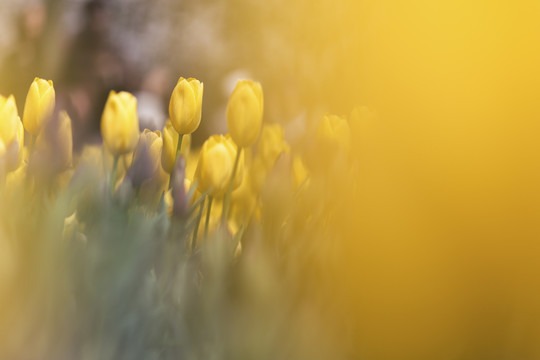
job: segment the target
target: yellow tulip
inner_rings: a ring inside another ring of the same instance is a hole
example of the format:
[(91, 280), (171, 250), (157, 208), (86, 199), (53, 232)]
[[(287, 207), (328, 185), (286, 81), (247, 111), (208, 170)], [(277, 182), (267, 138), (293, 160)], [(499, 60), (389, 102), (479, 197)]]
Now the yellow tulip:
[(159, 131), (153, 131), (145, 129), (141, 134), (133, 155), (132, 163), (127, 175), (132, 181), (134, 186), (139, 187), (146, 181), (153, 177), (156, 173), (160, 160), (163, 142)]
[(139, 142), (134, 152), (131, 168), (128, 170), (127, 177), (130, 178), (132, 185), (139, 189), (139, 200), (143, 203), (152, 208), (156, 208), (158, 206), (162, 193), (166, 191), (169, 179), (169, 175), (161, 168), (160, 163), (163, 143), (161, 131), (152, 131), (145, 129), (141, 135)]
[(160, 131), (152, 131), (148, 129), (144, 129), (140, 137), (139, 141), (143, 141), (147, 144), (149, 149), (149, 153), (152, 163), (152, 167), (155, 171), (160, 161), (163, 143), (162, 135)]
[(17, 134), (17, 123), (21, 121), (18, 115), (17, 109), (13, 95), (11, 95), (7, 98), (0, 96), (0, 137), (3, 140), (4, 144), (9, 145), (15, 138)]
[(263, 113), (263, 94), (261, 85), (257, 82), (246, 80), (238, 82), (229, 100), (227, 108), (227, 121), (230, 134), (232, 138), (239, 147), (249, 147), (256, 141), (261, 129)]
[(305, 165), (300, 156), (297, 155), (293, 157), (292, 166), (292, 177), (293, 185), (295, 190), (299, 190), (303, 186), (307, 185), (308, 181), (308, 172)]
[(318, 125), (316, 135), (317, 142), (325, 151), (342, 148), (343, 149), (348, 149), (350, 145), (350, 130), (349, 125), (345, 119), (336, 115), (325, 115)]
[(289, 147), (284, 140), (284, 132), (282, 127), (279, 124), (276, 123), (272, 124), (264, 124), (261, 133), (257, 148), (258, 152), (257, 155), (260, 157), (267, 168), (271, 169), (281, 153), (289, 151)]
[(198, 160), (200, 157), (200, 148), (197, 149), (189, 150), (189, 154), (185, 157), (186, 163), (186, 175), (185, 173), (186, 178), (193, 182), (195, 178), (195, 174), (197, 169), (198, 164)]
[(336, 115), (325, 115), (318, 124), (315, 135), (315, 141), (310, 145), (314, 147), (309, 149), (305, 158), (310, 171), (324, 176), (327, 180), (331, 179), (338, 181), (345, 178), (336, 174), (342, 174), (350, 168), (349, 163), (351, 137), (349, 123), (343, 118)]
[(203, 83), (196, 79), (192, 78), (184, 79), (182, 76), (179, 80), (172, 93), (169, 105), (169, 113), (172, 124), (178, 133), (183, 135), (193, 133), (200, 125), (202, 110)]
[[(231, 139), (221, 135), (214, 135), (205, 141), (202, 147), (196, 172), (196, 176), (201, 192), (209, 192), (210, 196), (214, 197), (223, 195), (227, 189), (232, 173), (237, 151), (237, 149)], [(241, 155), (237, 172), (239, 178), (242, 179), (243, 169), (243, 158)], [(235, 182), (234, 187), (240, 186), (240, 182)]]
[(17, 125), (16, 136), (9, 146), (8, 151), (10, 154), (7, 165), (8, 171), (12, 171), (18, 168), (22, 162), (23, 157), (24, 153), (24, 129), (22, 121), (18, 117), (17, 121)]
[(24, 109), (23, 120), (24, 127), (26, 131), (34, 136), (37, 136), (43, 127), (44, 123), (49, 120), (54, 110), (55, 102), (55, 92), (52, 81), (38, 78), (35, 78), (29, 89), (26, 100)]
[(127, 92), (117, 93), (111, 90), (103, 112), (101, 122), (101, 131), (105, 147), (115, 156), (117, 156), (132, 152), (136, 145), (139, 137), (139, 125), (137, 113), (137, 100), (133, 95)]
[[(163, 129), (163, 150), (161, 156), (161, 163), (163, 168), (169, 175), (173, 171), (179, 137), (178, 133), (173, 126), (170, 120), (168, 120), (165, 125)], [(183, 136), (180, 153), (186, 157), (188, 156), (190, 148), (191, 142), (191, 135), (188, 134)]]
[(231, 218), (229, 222), (234, 234), (237, 232), (242, 224), (246, 225), (254, 211), (257, 204), (257, 193), (254, 192), (250, 177), (250, 173), (246, 171), (241, 182), (241, 185), (231, 194)]
[(61, 166), (64, 168), (71, 166), (72, 162), (73, 147), (72, 126), (72, 122), (69, 116), (66, 111), (62, 111), (59, 115), (58, 124), (56, 149), (57, 147), (56, 155), (57, 159), (61, 162)]
[(16, 169), (22, 161), (24, 136), (24, 128), (17, 111), (14, 97), (12, 95), (7, 98), (0, 96), (0, 139), (2, 139), (6, 150), (6, 170), (11, 171)]
[(49, 122), (45, 126), (40, 133), (36, 140), (35, 149), (32, 153), (29, 160), (29, 169), (32, 174), (45, 178), (51, 178), (69, 168), (72, 164), (72, 134), (71, 119), (65, 111), (62, 111), (57, 118), (54, 118)]

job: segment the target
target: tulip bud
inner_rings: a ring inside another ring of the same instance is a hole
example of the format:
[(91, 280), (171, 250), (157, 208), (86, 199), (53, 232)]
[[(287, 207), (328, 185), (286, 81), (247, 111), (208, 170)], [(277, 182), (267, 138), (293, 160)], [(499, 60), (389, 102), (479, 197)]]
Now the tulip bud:
[[(173, 126), (170, 120), (168, 120), (165, 125), (163, 129), (163, 149), (161, 159), (162, 168), (169, 174), (173, 171), (179, 137), (178, 133)], [(190, 148), (191, 142), (191, 135), (189, 134), (183, 136), (180, 153), (186, 157), (188, 156)]]
[(342, 148), (343, 149), (348, 149), (350, 145), (350, 130), (347, 121), (342, 117), (335, 115), (325, 115), (318, 125), (316, 137), (318, 145), (324, 148), (324, 150), (330, 150)]
[(283, 129), (279, 124), (275, 123), (276, 124), (264, 124), (262, 128), (261, 135), (258, 144), (258, 155), (268, 169), (272, 168), (277, 159), (281, 153), (290, 151), (284, 140), (284, 133)]
[(54, 134), (56, 138), (55, 140), (56, 146), (56, 157), (60, 163), (61, 168), (65, 168), (71, 166), (72, 162), (73, 147), (72, 124), (71, 118), (69, 116), (66, 111), (61, 111), (58, 118), (58, 126)]
[(13, 171), (18, 168), (21, 164), (23, 158), (24, 150), (24, 128), (21, 120), (19, 118), (17, 122), (16, 138), (10, 143), (7, 148), (7, 155), (6, 164), (8, 172)]
[(119, 156), (133, 151), (137, 143), (139, 136), (139, 126), (137, 114), (137, 100), (133, 95), (127, 92), (116, 93), (115, 91), (111, 91), (108, 98), (102, 115), (101, 124), (101, 131), (104, 143), (107, 149), (115, 156)]
[(227, 108), (227, 121), (230, 134), (232, 138), (239, 147), (249, 147), (256, 141), (261, 129), (263, 113), (263, 93), (260, 83), (247, 80), (238, 81), (229, 100)]
[(146, 128), (140, 136), (138, 143), (135, 149), (131, 166), (127, 173), (127, 177), (131, 179), (133, 186), (137, 188), (141, 186), (146, 181), (150, 179), (154, 175), (158, 168), (159, 161), (161, 154), (162, 140), (159, 131), (154, 132), (147, 129)]
[(293, 185), (295, 190), (299, 190), (302, 186), (306, 184), (308, 180), (308, 172), (300, 156), (297, 155), (293, 157), (292, 166), (292, 179)]
[(17, 109), (13, 95), (11, 95), (7, 98), (0, 96), (0, 136), (5, 144), (10, 144), (16, 136), (17, 132), (17, 124), (20, 120), (18, 114)]
[(54, 110), (55, 102), (55, 91), (51, 80), (47, 81), (39, 78), (35, 78), (29, 89), (25, 103), (23, 119), (23, 124), (26, 131), (34, 136), (37, 136), (43, 127), (44, 123), (49, 120)]
[(198, 128), (201, 120), (202, 109), (203, 83), (196, 79), (192, 78), (185, 79), (181, 77), (174, 89), (170, 99), (169, 110), (170, 119), (174, 127), (179, 134), (191, 134)]
[[(325, 115), (320, 121), (316, 130), (314, 142), (310, 145), (314, 147), (307, 152), (306, 159), (308, 167), (311, 172), (323, 173), (327, 177), (333, 174), (337, 174), (344, 170), (348, 166), (348, 162), (350, 145), (350, 130), (348, 122), (342, 117), (335, 115)], [(340, 177), (333, 176), (336, 179)]]
[(24, 131), (23, 125), (18, 115), (14, 97), (12, 95), (7, 98), (0, 96), (0, 137), (3, 141), (6, 151), (6, 170), (10, 171), (14, 170), (18, 167), (22, 160), (23, 151)]
[(253, 212), (257, 204), (258, 194), (253, 191), (250, 174), (246, 171), (239, 187), (231, 194), (231, 220), (229, 224), (232, 228), (233, 233), (237, 232), (242, 224), (245, 224), (247, 219)]
[[(237, 152), (237, 148), (231, 139), (222, 135), (214, 135), (207, 139), (201, 149), (198, 165), (196, 171), (196, 175), (202, 193), (208, 191), (212, 197), (220, 196), (224, 194), (228, 186), (230, 181)], [(240, 158), (236, 176), (240, 181), (235, 181), (234, 188), (240, 185), (240, 182), (243, 176), (243, 153)]]
[(59, 116), (46, 123), (44, 128), (36, 139), (36, 145), (35, 150), (32, 154), (29, 161), (30, 172), (37, 175), (49, 178), (69, 168), (72, 163), (72, 134), (71, 119), (65, 111), (61, 111)]

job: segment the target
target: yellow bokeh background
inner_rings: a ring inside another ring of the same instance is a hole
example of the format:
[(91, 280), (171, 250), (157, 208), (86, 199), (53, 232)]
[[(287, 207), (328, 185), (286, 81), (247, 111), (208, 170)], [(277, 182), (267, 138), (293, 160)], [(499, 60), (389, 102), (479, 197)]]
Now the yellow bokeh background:
[(540, 357), (539, 341), (540, 336), (539, 193), (540, 115), (538, 111), (540, 4), (534, 1), (376, 1), (352, 5), (343, 23), (352, 25), (341, 34), (350, 47), (340, 55), (342, 66), (334, 83), (324, 85), (335, 105), (357, 101), (376, 110), (379, 115), (376, 125), (368, 128), (360, 166), (359, 191), (343, 215), (346, 220), (339, 225), (347, 228), (346, 260), (338, 264), (350, 315), (356, 319), (356, 356), (371, 359), (531, 359)]
[(379, 359), (532, 359), (540, 357), (540, 197), (540, 88), (540, 3), (536, 1), (394, 1), (296, 2), (278, 7), (286, 20), (276, 21), (269, 31), (288, 34), (291, 56), (268, 58), (267, 76), (276, 76), (281, 65), (292, 78), (279, 77), (265, 93), (288, 93), (282, 87), (300, 86), (301, 99), (313, 112), (311, 121), (317, 121), (318, 111), (346, 114), (356, 105), (366, 105), (379, 114), (375, 123), (366, 127), (363, 138), (353, 138), (353, 142), (361, 141), (359, 189), (336, 223), (346, 239), (344, 255), (336, 264), (341, 282), (338, 290), (347, 304), (344, 313), (354, 321), (354, 358)]

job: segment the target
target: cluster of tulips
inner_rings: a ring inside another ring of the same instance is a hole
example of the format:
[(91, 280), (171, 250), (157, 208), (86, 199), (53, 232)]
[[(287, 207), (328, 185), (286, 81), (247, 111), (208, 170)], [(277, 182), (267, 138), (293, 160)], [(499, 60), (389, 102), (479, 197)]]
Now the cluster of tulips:
[[(339, 246), (343, 210), (355, 190), (358, 145), (351, 142), (352, 134), (364, 132), (374, 115), (365, 108), (356, 108), (348, 118), (326, 114), (300, 146), (288, 146), (281, 125), (263, 122), (263, 92), (260, 84), (250, 80), (239, 81), (230, 97), (226, 112), (229, 134), (209, 136), (200, 149), (191, 149), (191, 136), (202, 122), (203, 85), (199, 80), (180, 78), (172, 93), (169, 108), (170, 117), (162, 131), (139, 130), (136, 98), (128, 92), (110, 92), (101, 119), (102, 145), (88, 145), (78, 154), (73, 153), (70, 115), (55, 108), (55, 92), (52, 81), (36, 78), (29, 89), (21, 122), (13, 96), (0, 98), (0, 303), (4, 304), (0, 332), (5, 332), (13, 315), (17, 325), (0, 343), (0, 355), (9, 357), (25, 348), (28, 358), (37, 358), (44, 352), (57, 354), (57, 358), (68, 358), (78, 351), (77, 358), (154, 358), (156, 347), (170, 353), (170, 359), (178, 356), (178, 347), (203, 359), (226, 352), (233, 357), (259, 357), (289, 341), (282, 350), (294, 348), (300, 358), (313, 358), (314, 354), (294, 337), (282, 339), (282, 327), (296, 326), (298, 331), (332, 344), (327, 324), (336, 318), (328, 307), (330, 265)], [(42, 344), (31, 349), (24, 346), (28, 332), (36, 328), (32, 314), (48, 314), (41, 330)], [(310, 303), (314, 315), (294, 317), (282, 315), (303, 303)], [(147, 339), (139, 346), (125, 345), (125, 337), (132, 337)], [(275, 334), (272, 338), (266, 335), (270, 323)], [(316, 356), (323, 358), (329, 354), (321, 350)], [(233, 304), (244, 298), (241, 309)], [(236, 322), (226, 321), (227, 316), (235, 316)], [(260, 345), (245, 348), (246, 342)], [(28, 284), (21, 290), (16, 283)], [(73, 327), (86, 330), (72, 332)], [(185, 320), (195, 316), (196, 322)]]
[[(170, 117), (162, 132), (145, 130), (140, 133), (136, 110), (136, 99), (127, 92), (111, 92), (103, 113), (101, 127), (105, 150), (112, 159), (110, 183), (113, 193), (120, 181), (118, 174), (120, 161), (124, 164), (124, 180), (145, 200), (155, 206), (161, 199), (167, 204), (171, 215), (184, 219), (188, 212), (188, 207), (196, 201), (200, 210), (193, 230), (196, 241), (202, 208), (206, 205), (205, 232), (207, 236), (212, 210), (214, 199), (221, 203), (221, 218), (224, 224), (228, 224), (232, 193), (243, 183), (245, 162), (243, 152), (254, 144), (261, 131), (263, 112), (263, 96), (260, 84), (252, 81), (239, 81), (231, 97), (227, 111), (230, 134), (212, 136), (205, 141), (197, 157), (192, 155), (190, 148), (190, 136), (200, 125), (202, 114), (203, 84), (197, 80), (180, 78), (172, 93), (169, 109)], [(260, 143), (260, 158), (271, 168), (279, 155), (286, 150), (281, 126), (264, 126)], [(241, 221), (248, 221), (244, 212)]]
[[(101, 118), (102, 148), (88, 145), (75, 162), (72, 151), (71, 119), (64, 110), (54, 117), (55, 93), (52, 81), (36, 78), (31, 86), (26, 100), (22, 122), (18, 114), (14, 96), (0, 97), (0, 161), (2, 182), (12, 183), (29, 176), (37, 187), (44, 184), (57, 186), (68, 181), (74, 173), (77, 165), (93, 162), (105, 175), (111, 193), (130, 191), (151, 207), (157, 208), (160, 203), (165, 204), (171, 216), (183, 218), (193, 213), (191, 205), (196, 205), (195, 238), (205, 208), (204, 226), (206, 235), (211, 227), (222, 226), (235, 233), (245, 228), (252, 219), (260, 216), (259, 197), (263, 184), (281, 155), (291, 151), (285, 140), (283, 128), (278, 124), (263, 123), (263, 92), (260, 83), (248, 80), (239, 81), (230, 97), (227, 109), (228, 134), (210, 136), (199, 151), (190, 151), (191, 135), (199, 127), (202, 117), (203, 83), (193, 78), (180, 78), (171, 96), (169, 108), (170, 117), (162, 131), (140, 130), (137, 114), (137, 100), (131, 93), (111, 91)], [(329, 169), (336, 158), (335, 154), (350, 149), (350, 127), (348, 121), (339, 116), (328, 115), (321, 120), (316, 132), (316, 149), (309, 148), (314, 168)], [(308, 172), (303, 158), (296, 154), (290, 162), (288, 172), (296, 191), (308, 183)], [(357, 119), (353, 112), (352, 120)], [(252, 151), (255, 142), (258, 146)]]

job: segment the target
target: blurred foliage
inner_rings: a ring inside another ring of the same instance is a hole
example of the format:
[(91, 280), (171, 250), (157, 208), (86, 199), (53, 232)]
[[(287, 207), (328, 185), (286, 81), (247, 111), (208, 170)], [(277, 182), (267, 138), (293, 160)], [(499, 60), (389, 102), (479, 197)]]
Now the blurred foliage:
[[(12, 359), (37, 359), (45, 356), (57, 359), (196, 359), (223, 358), (238, 359), (267, 358), (324, 359), (344, 356), (352, 350), (346, 316), (338, 311), (341, 297), (336, 297), (334, 264), (340, 244), (332, 225), (336, 208), (343, 205), (343, 197), (327, 191), (344, 184), (325, 170), (334, 161), (333, 170), (349, 172), (349, 127), (346, 119), (331, 117), (343, 125), (338, 130), (322, 121), (314, 141), (327, 162), (310, 162), (311, 176), (297, 153), (294, 166), (280, 124), (261, 124), (262, 94), (260, 84), (244, 81), (238, 85), (257, 86), (257, 96), (231, 97), (228, 124), (248, 133), (252, 142), (262, 133), (253, 152), (249, 144), (241, 148), (230, 135), (210, 137), (199, 151), (180, 151), (184, 135), (189, 148), (189, 134), (171, 134), (178, 137), (173, 171), (169, 174), (162, 169), (162, 157), (167, 158), (161, 131), (139, 130), (135, 97), (128, 93), (111, 91), (101, 121), (104, 144), (85, 147), (81, 154), (72, 155), (71, 120), (65, 111), (52, 113), (56, 96), (51, 82), (36, 78), (29, 90), (21, 122), (12, 98), (2, 103), (0, 121), (11, 124), (0, 129), (0, 223), (0, 245), (3, 254), (0, 272), (0, 357)], [(181, 124), (200, 112), (201, 103), (172, 94), (177, 119)], [(17, 135), (22, 125), (30, 129), (23, 142)], [(4, 167), (15, 148), (16, 166)], [(255, 110), (255, 116), (244, 116), (244, 106)]]

